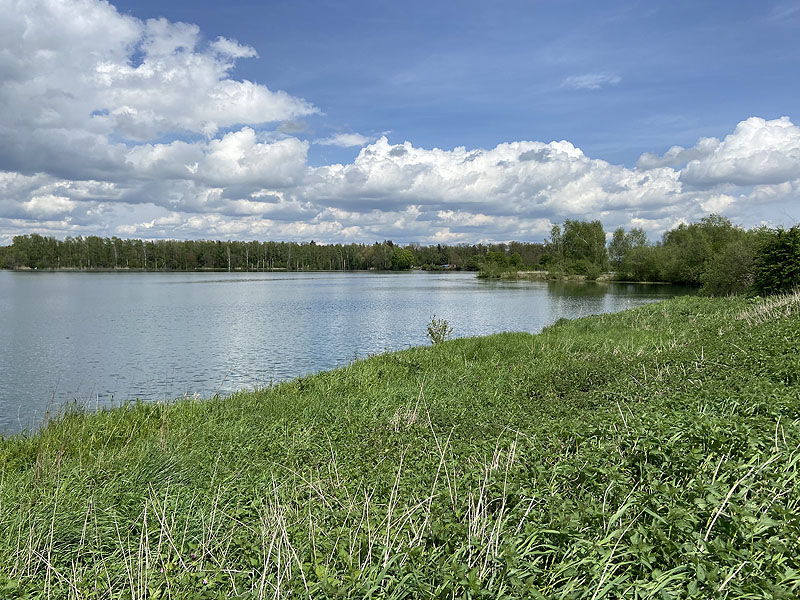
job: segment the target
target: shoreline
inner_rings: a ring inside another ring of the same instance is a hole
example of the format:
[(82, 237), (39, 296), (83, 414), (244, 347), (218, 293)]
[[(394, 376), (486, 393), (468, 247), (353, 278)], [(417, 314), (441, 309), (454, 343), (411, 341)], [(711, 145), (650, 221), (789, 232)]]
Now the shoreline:
[(516, 281), (520, 280), (549, 282), (566, 281), (580, 283), (610, 283), (670, 286), (671, 285), (689, 285), (660, 281), (641, 281), (617, 280), (607, 274), (602, 275), (593, 281), (581, 275), (551, 276), (548, 271), (521, 271), (511, 274), (504, 273), (498, 276), (481, 276), (481, 272), (461, 269), (430, 269), (414, 268), (406, 270), (356, 269), (343, 270), (339, 269), (295, 269), (277, 268), (262, 270), (193, 269), (189, 270), (158, 270), (134, 268), (113, 268), (83, 269), (75, 268), (41, 269), (24, 267), (26, 268), (5, 268), (1, 271), (32, 273), (185, 273), (327, 273), (404, 273), (413, 272), (436, 273), (475, 273), (476, 278), (493, 281)]

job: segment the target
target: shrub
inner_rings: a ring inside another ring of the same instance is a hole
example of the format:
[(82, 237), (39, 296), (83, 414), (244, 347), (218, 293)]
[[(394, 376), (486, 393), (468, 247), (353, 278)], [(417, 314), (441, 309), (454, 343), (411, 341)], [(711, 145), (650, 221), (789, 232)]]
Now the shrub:
[(764, 236), (756, 254), (753, 289), (759, 294), (774, 294), (788, 292), (800, 285), (800, 225), (795, 225), (790, 230), (779, 229), (768, 232)]
[(427, 327), (427, 334), (433, 345), (446, 341), (449, 338), (453, 331), (452, 327), (446, 319), (437, 319), (435, 313), (431, 318), (431, 320)]
[(617, 273), (617, 279), (627, 281), (658, 281), (661, 279), (660, 275), (659, 262), (660, 256), (663, 252), (663, 248), (656, 246), (642, 246), (631, 249), (627, 252)]
[(602, 266), (586, 259), (579, 259), (577, 260), (569, 261), (567, 265), (567, 272), (571, 275), (580, 275), (584, 276), (589, 280), (596, 280), (603, 272)]
[(721, 252), (709, 258), (700, 277), (702, 284), (701, 293), (708, 295), (720, 296), (744, 293), (754, 282), (755, 234), (749, 234), (741, 240), (728, 244)]

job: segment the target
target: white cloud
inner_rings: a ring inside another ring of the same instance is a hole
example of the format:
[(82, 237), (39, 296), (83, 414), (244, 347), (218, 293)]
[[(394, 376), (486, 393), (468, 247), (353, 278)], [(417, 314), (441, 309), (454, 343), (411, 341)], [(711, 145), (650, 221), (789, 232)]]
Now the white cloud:
[(800, 7), (792, 0), (779, 2), (772, 7), (767, 14), (767, 19), (777, 21), (781, 23), (786, 23), (787, 19), (791, 23), (794, 16), (800, 11)]
[(212, 136), (220, 129), (243, 123), (254, 125), (282, 121), (318, 112), (309, 102), (249, 81), (236, 81), (229, 76), (235, 60), (256, 55), (253, 49), (222, 37), (204, 44), (197, 26), (157, 19), (144, 22), (118, 13), (112, 5), (94, 0), (28, 0), (24, 1), (0, 0), (3, 17), (0, 27), (0, 166), (28, 172), (51, 170), (57, 160), (62, 175), (80, 178), (103, 171), (109, 177), (124, 166), (125, 146), (111, 139), (148, 140), (166, 134), (199, 134)]
[(800, 175), (800, 129), (787, 117), (769, 121), (754, 116), (739, 123), (733, 133), (714, 146), (712, 151), (702, 153), (700, 157), (689, 162), (681, 173), (681, 181), (699, 186), (710, 186), (723, 184), (744, 185), (778, 184), (798, 179)]
[(715, 194), (700, 203), (701, 208), (706, 212), (710, 214), (711, 213), (721, 214), (730, 206), (735, 202), (735, 198), (726, 194)]
[[(789, 211), (800, 194), (800, 129), (787, 117), (770, 121), (754, 117), (743, 121), (724, 139), (704, 138), (691, 147), (674, 146), (662, 155), (645, 152), (633, 169), (591, 157), (568, 141), (512, 141), (489, 148), (428, 149), (352, 133), (333, 135), (313, 143), (362, 147), (352, 163), (309, 167), (307, 160), (309, 143), (292, 136), (306, 126), (293, 120), (316, 111), (307, 101), (229, 76), (235, 60), (256, 56), (253, 48), (222, 37), (206, 44), (196, 26), (159, 19), (145, 22), (118, 13), (111, 5), (93, 0), (0, 0), (4, 18), (0, 23), (0, 225), (0, 243), (8, 243), (15, 234), (34, 231), (55, 235), (98, 234), (155, 237), (228, 237), (370, 242), (383, 239), (447, 243), (513, 239), (542, 240), (553, 223), (569, 218), (602, 218), (606, 228), (640, 226), (655, 235), (682, 219), (691, 221), (713, 211), (760, 222), (769, 211)], [(569, 77), (563, 84), (588, 90), (620, 82), (620, 77), (610, 74), (591, 74)], [(277, 124), (274, 132), (262, 127), (268, 122)]]
[[(122, 234), (150, 237), (268, 237), (276, 239), (303, 239), (371, 241), (385, 239), (443, 242), (545, 238), (552, 223), (569, 218), (601, 218), (609, 229), (616, 226), (641, 226), (655, 235), (682, 220), (693, 220), (714, 211), (732, 216), (748, 214), (754, 204), (782, 206), (799, 192), (800, 180), (771, 184), (775, 170), (768, 164), (778, 147), (792, 155), (786, 138), (794, 126), (778, 122), (780, 135), (756, 136), (762, 145), (747, 148), (747, 156), (765, 156), (760, 172), (749, 168), (748, 186), (742, 188), (731, 177), (705, 187), (686, 187), (685, 172), (703, 166), (714, 173), (726, 165), (738, 143), (733, 143), (754, 121), (748, 120), (722, 142), (699, 141), (695, 159), (682, 171), (665, 165), (631, 169), (589, 157), (569, 142), (509, 142), (490, 149), (423, 149), (409, 143), (391, 144), (385, 137), (363, 148), (352, 163), (310, 168), (304, 159), (308, 144), (291, 137), (275, 142), (260, 141), (257, 132), (247, 127), (207, 142), (138, 145), (127, 153), (131, 179), (122, 182), (78, 181), (6, 173), (0, 176), (0, 212), (6, 219), (69, 217), (66, 231), (93, 223)], [(145, 204), (157, 208), (156, 215), (134, 223), (121, 207), (128, 206), (136, 215)], [(760, 127), (773, 128), (776, 123), (755, 121)], [(672, 158), (688, 150), (669, 151)]]
[(621, 77), (615, 74), (603, 73), (588, 73), (585, 74), (569, 76), (562, 81), (562, 86), (577, 89), (595, 90), (620, 83)]
[(450, 151), (437, 149), (427, 150), (413, 147), (410, 143), (391, 145), (385, 137), (363, 149), (352, 164), (323, 167), (314, 170), (304, 191), (306, 197), (344, 208), (389, 210), (413, 203), (435, 208), (456, 207), (489, 215), (524, 215), (529, 217), (572, 218), (594, 211), (629, 205), (671, 203), (680, 189), (676, 173), (670, 169), (640, 173), (587, 157), (569, 142), (517, 142), (502, 144), (491, 150), (468, 150), (462, 147)]
[(75, 208), (76, 203), (67, 197), (49, 194), (34, 196), (24, 204), (25, 211), (35, 218), (48, 218), (68, 213)]
[(349, 147), (362, 146), (372, 141), (372, 139), (357, 133), (340, 133), (321, 139), (315, 140), (314, 143), (320, 145), (329, 145), (343, 147)]
[(680, 146), (673, 146), (664, 154), (660, 156), (654, 153), (645, 153), (640, 156), (637, 162), (637, 167), (644, 169), (649, 169), (663, 167), (681, 168), (689, 162), (693, 160), (699, 160), (713, 153), (720, 143), (718, 139), (714, 138), (701, 138), (699, 142), (692, 148), (684, 148)]
[(251, 47), (239, 44), (238, 42), (220, 36), (213, 42), (209, 45), (213, 50), (219, 54), (224, 56), (226, 55), (234, 59), (241, 58), (248, 58), (257, 57), (257, 52)]
[(261, 186), (286, 187), (300, 184), (305, 176), (307, 143), (292, 137), (271, 143), (258, 142), (255, 132), (251, 128), (246, 127), (237, 132), (228, 133), (220, 139), (209, 142), (199, 166), (197, 175), (200, 179), (220, 186), (238, 183), (249, 183)]

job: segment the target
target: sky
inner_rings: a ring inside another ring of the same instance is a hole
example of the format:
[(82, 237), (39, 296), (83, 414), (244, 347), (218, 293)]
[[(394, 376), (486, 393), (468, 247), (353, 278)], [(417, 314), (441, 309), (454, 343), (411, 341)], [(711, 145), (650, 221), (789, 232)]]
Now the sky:
[(607, 230), (642, 227), (653, 241), (675, 225), (718, 212), (741, 226), (792, 226), (800, 219), (800, 2), (779, 0), (675, 1), (433, 1), (193, 1), (0, 0), (0, 245), (25, 232), (63, 237), (93, 235), (144, 238), (274, 240), (333, 242), (462, 243), (545, 240), (552, 226), (568, 219), (601, 220)]

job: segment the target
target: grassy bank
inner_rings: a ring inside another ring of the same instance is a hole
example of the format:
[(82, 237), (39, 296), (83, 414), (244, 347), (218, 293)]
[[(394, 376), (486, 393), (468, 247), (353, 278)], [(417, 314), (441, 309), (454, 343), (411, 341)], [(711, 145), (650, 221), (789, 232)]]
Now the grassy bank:
[(590, 277), (578, 274), (568, 274), (560, 271), (530, 270), (508, 268), (504, 269), (500, 268), (486, 268), (479, 270), (476, 276), (481, 279), (496, 279), (508, 281), (526, 280), (531, 281), (570, 281), (611, 282), (618, 281), (624, 283), (656, 283), (663, 284), (666, 282), (632, 282), (616, 280), (613, 273), (599, 273)]
[(372, 358), (334, 371), (226, 399), (133, 405), (97, 414), (71, 414), (54, 421), (35, 436), (0, 439), (0, 598), (259, 598), (263, 597), (442, 598), (796, 598), (800, 592), (800, 295), (765, 300), (680, 298), (622, 313), (560, 322), (538, 335), (508, 334), (456, 341)]

